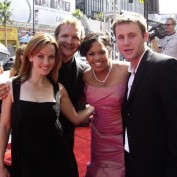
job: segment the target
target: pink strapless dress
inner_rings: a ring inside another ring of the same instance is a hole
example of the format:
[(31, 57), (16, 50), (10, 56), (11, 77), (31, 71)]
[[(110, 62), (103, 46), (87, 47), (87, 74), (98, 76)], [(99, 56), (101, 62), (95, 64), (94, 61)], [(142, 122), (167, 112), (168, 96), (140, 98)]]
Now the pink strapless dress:
[(121, 106), (126, 86), (126, 81), (119, 84), (111, 87), (96, 87), (86, 84), (85, 89), (86, 97), (86, 101), (90, 104), (95, 107), (95, 112), (91, 124), (91, 159), (87, 166), (85, 177), (124, 177), (125, 175), (124, 161), (123, 138), (122, 122), (121, 113)]

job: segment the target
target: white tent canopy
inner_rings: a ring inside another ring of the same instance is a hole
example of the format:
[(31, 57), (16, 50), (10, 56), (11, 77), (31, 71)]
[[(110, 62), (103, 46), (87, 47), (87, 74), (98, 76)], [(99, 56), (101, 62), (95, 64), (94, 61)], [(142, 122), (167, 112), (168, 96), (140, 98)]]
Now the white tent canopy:
[(0, 53), (1, 53), (5, 54), (10, 55), (10, 53), (6, 46), (1, 43), (0, 44)]

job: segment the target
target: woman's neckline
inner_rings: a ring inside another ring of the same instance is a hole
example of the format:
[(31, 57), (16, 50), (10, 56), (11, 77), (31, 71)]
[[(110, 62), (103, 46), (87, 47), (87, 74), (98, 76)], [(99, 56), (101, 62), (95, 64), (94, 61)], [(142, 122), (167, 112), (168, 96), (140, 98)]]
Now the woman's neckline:
[(107, 80), (111, 72), (112, 68), (112, 63), (110, 63), (109, 69), (107, 75), (106, 74), (105, 79), (101, 80), (97, 78), (99, 77), (97, 77), (95, 72), (92, 68), (92, 72), (95, 79), (99, 82), (104, 84)]
[(127, 81), (125, 80), (126, 81), (122, 81), (120, 82), (115, 84), (115, 85), (106, 86), (102, 87), (104, 86), (99, 86), (93, 85), (87, 82), (84, 84), (91, 87), (100, 88), (110, 88), (117, 87), (121, 85), (126, 85)]

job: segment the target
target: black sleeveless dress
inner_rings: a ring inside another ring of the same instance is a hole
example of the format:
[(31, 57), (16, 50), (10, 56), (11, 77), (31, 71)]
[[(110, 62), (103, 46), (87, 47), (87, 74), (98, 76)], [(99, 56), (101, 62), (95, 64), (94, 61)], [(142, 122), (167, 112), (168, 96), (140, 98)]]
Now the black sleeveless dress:
[[(18, 78), (13, 80), (13, 88), (14, 102), (12, 106), (12, 177), (73, 177), (75, 170), (72, 165), (71, 160), (73, 157), (73, 153), (69, 151), (68, 145), (65, 141), (64, 133), (63, 135), (60, 130), (57, 130), (55, 123), (59, 115), (59, 104), (54, 102), (45, 102), (41, 103), (28, 101), (19, 100), (20, 90), (20, 79)], [(53, 84), (54, 92), (54, 98), (59, 89), (57, 84)]]

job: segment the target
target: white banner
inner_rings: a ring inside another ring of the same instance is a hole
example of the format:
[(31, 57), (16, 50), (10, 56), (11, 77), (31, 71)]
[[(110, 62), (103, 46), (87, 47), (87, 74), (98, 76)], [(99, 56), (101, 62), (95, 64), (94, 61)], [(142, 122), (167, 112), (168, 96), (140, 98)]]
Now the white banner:
[[(29, 23), (33, 23), (33, 16), (34, 14), (34, 18), (35, 24), (38, 24), (56, 26), (61, 19), (70, 17), (72, 12), (75, 10), (75, 1), (71, 0), (17, 0), (11, 0), (11, 9), (13, 14), (12, 16), (12, 20), (19, 22)], [(33, 8), (34, 6), (34, 10)]]

